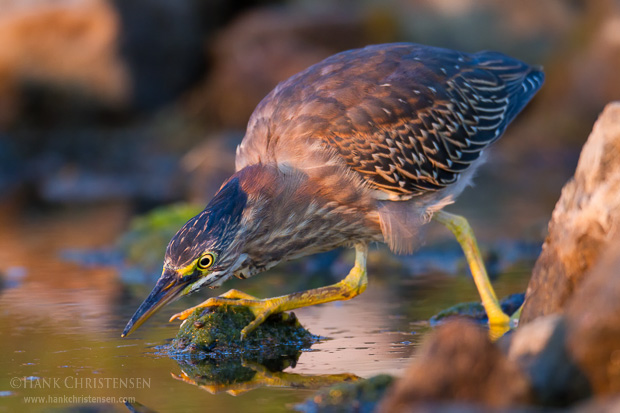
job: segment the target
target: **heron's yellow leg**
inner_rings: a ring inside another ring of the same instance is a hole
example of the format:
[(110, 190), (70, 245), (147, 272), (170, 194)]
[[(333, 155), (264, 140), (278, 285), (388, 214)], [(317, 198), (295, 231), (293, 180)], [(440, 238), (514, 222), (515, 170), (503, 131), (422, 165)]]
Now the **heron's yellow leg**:
[(218, 297), (213, 297), (194, 307), (172, 316), (170, 320), (178, 319), (183, 320), (189, 317), (196, 309), (201, 308), (222, 305), (238, 305), (247, 307), (255, 314), (255, 319), (241, 331), (241, 338), (244, 338), (263, 322), (272, 314), (293, 310), (298, 308), (340, 300), (348, 300), (362, 293), (367, 288), (367, 276), (366, 267), (367, 245), (356, 245), (356, 253), (355, 264), (345, 279), (335, 284), (319, 288), (267, 299), (260, 299), (236, 290), (231, 290)]
[(447, 227), (455, 236), (462, 248), (467, 259), (471, 272), (482, 302), (489, 319), (489, 324), (492, 329), (495, 325), (500, 329), (507, 331), (510, 323), (510, 318), (502, 311), (495, 293), (489, 279), (473, 232), (468, 222), (464, 217), (443, 211), (439, 211), (433, 214), (433, 219)]

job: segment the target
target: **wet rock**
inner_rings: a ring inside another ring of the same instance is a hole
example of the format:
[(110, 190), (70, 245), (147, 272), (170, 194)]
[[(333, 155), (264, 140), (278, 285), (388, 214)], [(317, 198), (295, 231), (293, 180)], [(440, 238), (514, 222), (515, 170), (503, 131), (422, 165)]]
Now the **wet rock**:
[(526, 295), (526, 299), (521, 318), (521, 323), (527, 323), (539, 316), (561, 311), (570, 297), (579, 287), (585, 275), (599, 259), (601, 253), (610, 242), (613, 230), (620, 225), (620, 147), (620, 102), (614, 102), (607, 106), (597, 122), (582, 151), (574, 178), (567, 183), (562, 191), (562, 195), (555, 208), (549, 227), (549, 233), (535, 267)]
[(620, 266), (620, 238), (615, 238), (615, 245), (606, 252), (600, 262), (586, 277), (576, 293), (568, 302), (563, 316), (556, 314), (539, 318), (523, 326), (519, 327), (512, 337), (508, 354), (509, 358), (519, 364), (532, 384), (533, 394), (537, 404), (556, 407), (567, 407), (593, 396), (597, 397), (617, 394), (620, 390), (620, 375), (617, 356), (620, 345), (620, 275), (617, 270)]
[(253, 316), (247, 308), (235, 306), (228, 306), (209, 309), (198, 309), (185, 322), (167, 350), (167, 355), (174, 359), (182, 370), (181, 374), (172, 374), (175, 379), (197, 386), (213, 394), (223, 392), (236, 395), (261, 387), (288, 387), (300, 389), (316, 389), (331, 386), (337, 383), (358, 381), (359, 377), (348, 373), (317, 375), (308, 375), (286, 372), (282, 370), (295, 367), (303, 349), (309, 348), (317, 339), (300, 325), (293, 313), (277, 314), (270, 317), (242, 342), (239, 337), (240, 330), (253, 320)]
[(508, 357), (521, 366), (530, 381), (534, 400), (543, 406), (566, 407), (588, 398), (612, 395), (620, 391), (620, 290), (620, 233), (617, 229), (620, 222), (620, 118), (620, 102), (608, 105), (596, 124), (582, 152), (575, 176), (564, 188), (549, 226), (549, 234), (528, 289), (520, 326), (510, 339)]
[[(590, 384), (577, 364), (566, 345), (567, 335), (567, 326), (566, 321), (563, 317), (553, 315), (538, 319), (530, 325), (517, 329), (512, 338), (513, 345), (509, 351), (509, 358), (518, 364), (527, 377), (532, 389), (532, 397), (536, 404), (548, 407), (567, 407), (590, 396), (591, 392)], [(531, 339), (533, 344), (527, 346), (523, 346), (523, 341)]]
[(337, 413), (335, 412), (343, 413), (347, 412), (356, 413), (370, 413), (374, 411), (377, 403), (383, 396), (388, 388), (394, 381), (394, 377), (384, 374), (375, 376), (365, 380), (361, 380), (350, 383), (340, 383), (323, 390), (319, 392), (304, 402), (295, 406), (294, 409), (304, 413)]
[[(435, 315), (429, 320), (432, 327), (434, 327), (455, 317), (464, 317), (482, 324), (488, 324), (488, 317), (484, 308), (481, 302), (468, 302), (466, 303), (461, 303), (444, 310)], [(524, 293), (517, 293), (504, 297), (500, 301), (500, 305), (504, 313), (508, 315), (511, 315), (519, 309), (523, 303), (524, 299)]]
[(297, 353), (303, 348), (309, 348), (316, 338), (303, 328), (293, 313), (281, 313), (272, 315), (243, 340), (239, 339), (241, 330), (253, 320), (254, 316), (248, 308), (239, 306), (220, 306), (216, 307), (198, 309), (182, 324), (178, 333), (171, 345), (171, 355), (176, 357), (181, 355), (194, 356), (201, 358), (208, 357), (213, 359), (242, 358), (260, 363), (265, 360), (274, 359)]
[[(549, 316), (541, 317), (528, 324), (519, 326), (513, 333), (505, 338), (500, 339), (499, 344), (507, 348), (507, 354), (510, 359), (518, 362), (522, 367), (531, 365), (533, 361), (543, 350), (548, 344), (557, 326), (563, 318), (559, 315), (555, 314)], [(503, 343), (503, 341), (508, 341), (508, 343)]]
[(566, 309), (567, 338), (566, 343), (568, 350), (575, 362), (587, 378), (592, 387), (593, 393), (597, 395), (608, 395), (620, 393), (620, 235), (609, 240), (611, 247), (607, 249), (600, 260), (587, 276), (571, 299)]
[(620, 372), (617, 352), (620, 348), (620, 272), (620, 236), (608, 240), (612, 246), (604, 253), (599, 261), (585, 276), (574, 295), (567, 302), (564, 313), (539, 318), (517, 329), (510, 342), (509, 358), (519, 364), (529, 377), (537, 403), (547, 406), (570, 406), (591, 396), (611, 395), (620, 392)]
[(514, 362), (507, 359), (496, 345), (490, 342), (487, 332), (480, 327), (470, 322), (462, 320), (453, 320), (438, 328), (421, 346), (418, 353), (403, 378), (397, 381), (380, 404), (378, 412), (400, 412), (411, 411), (419, 406), (436, 402), (448, 403), (455, 402), (485, 405), (491, 407), (506, 407), (511, 405), (527, 403), (531, 398), (529, 384)]

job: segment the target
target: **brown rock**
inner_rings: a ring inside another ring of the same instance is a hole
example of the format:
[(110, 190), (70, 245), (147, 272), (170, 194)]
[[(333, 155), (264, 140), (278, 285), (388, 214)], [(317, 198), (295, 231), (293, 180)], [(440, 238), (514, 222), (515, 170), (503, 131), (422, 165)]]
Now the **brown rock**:
[(543, 246), (543, 250), (536, 264), (527, 292), (521, 319), (521, 323), (526, 323), (539, 316), (561, 311), (564, 307), (566, 302), (581, 283), (585, 273), (597, 262), (601, 251), (605, 249), (615, 229), (620, 223), (620, 139), (620, 102), (615, 102), (608, 105), (596, 123), (582, 151), (575, 175), (564, 187), (549, 224), (549, 234)]
[(509, 359), (516, 361), (522, 366), (527, 366), (547, 347), (559, 323), (562, 323), (562, 316), (556, 314), (538, 318), (532, 322), (521, 326), (512, 333), (501, 338), (500, 343), (507, 339), (509, 340), (507, 352)]
[(453, 320), (440, 327), (422, 345), (416, 357), (402, 379), (398, 381), (388, 393), (379, 406), (378, 412), (397, 412), (410, 411), (414, 408), (434, 402), (455, 402), (481, 404), (491, 407), (506, 407), (510, 405), (526, 403), (530, 398), (530, 391), (528, 383), (516, 365), (505, 357), (496, 345), (490, 342), (487, 331), (470, 322), (462, 320)]
[(527, 375), (532, 385), (535, 401), (546, 406), (567, 406), (591, 396), (609, 396), (620, 392), (620, 271), (620, 235), (609, 240), (611, 247), (606, 250), (597, 264), (586, 274), (573, 295), (567, 302), (564, 314), (541, 317), (519, 328), (512, 337), (508, 354), (509, 359), (515, 361)]
[(11, 121), (19, 109), (20, 89), (26, 85), (35, 84), (52, 84), (59, 89), (74, 89), (85, 95), (112, 106), (125, 104), (129, 96), (129, 87), (127, 74), (117, 49), (118, 21), (115, 13), (106, 1), (100, 0), (85, 0), (77, 2), (50, 2), (44, 5), (36, 4), (30, 7), (5, 5), (0, 20), (0, 125)]
[(612, 413), (620, 411), (620, 396), (616, 396), (614, 397), (598, 398), (589, 400), (576, 406), (570, 410), (573, 413)]
[[(516, 362), (527, 377), (532, 389), (532, 398), (536, 404), (551, 407), (565, 407), (588, 397), (592, 394), (590, 383), (574, 360), (566, 346), (567, 329), (565, 317), (557, 315), (543, 316), (533, 322), (519, 328), (513, 335), (508, 355), (509, 359)], [(525, 343), (530, 339), (531, 343)]]
[(598, 395), (620, 393), (620, 235), (610, 240), (612, 247), (605, 251), (600, 261), (586, 278), (569, 302), (566, 309), (567, 329), (567, 347), (572, 357), (591, 383), (593, 392)]

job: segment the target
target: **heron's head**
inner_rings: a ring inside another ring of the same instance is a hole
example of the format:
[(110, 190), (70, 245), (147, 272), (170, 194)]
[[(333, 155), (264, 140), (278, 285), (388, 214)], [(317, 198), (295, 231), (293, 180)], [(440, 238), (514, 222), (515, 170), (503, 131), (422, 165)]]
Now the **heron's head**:
[(163, 306), (202, 287), (216, 287), (240, 269), (248, 256), (243, 252), (246, 236), (242, 221), (244, 211), (248, 205), (248, 196), (241, 186), (239, 177), (233, 176), (218, 192), (204, 210), (185, 224), (172, 239), (167, 247), (162, 274), (152, 291), (136, 311), (123, 331), (123, 337), (131, 333)]

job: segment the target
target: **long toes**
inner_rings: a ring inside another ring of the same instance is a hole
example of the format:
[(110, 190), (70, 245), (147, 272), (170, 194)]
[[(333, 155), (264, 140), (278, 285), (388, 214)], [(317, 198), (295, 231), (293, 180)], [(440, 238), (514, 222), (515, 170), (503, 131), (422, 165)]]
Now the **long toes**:
[(176, 313), (170, 317), (169, 322), (171, 322), (177, 319), (182, 320), (184, 320), (183, 315), (182, 313)]
[(255, 316), (255, 319), (246, 326), (241, 332), (241, 338), (242, 340), (246, 338), (248, 334), (249, 334), (253, 331), (267, 319), (270, 315), (274, 313), (274, 309), (269, 307), (265, 308), (266, 307), (258, 308), (255, 307), (251, 309)]
[(184, 320), (188, 318), (193, 312), (195, 309), (196, 308), (191, 308), (175, 314), (170, 317), (169, 322), (171, 322), (177, 319), (180, 320)]

